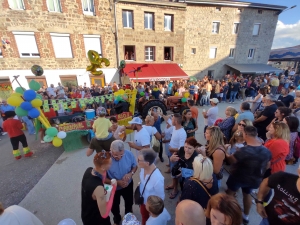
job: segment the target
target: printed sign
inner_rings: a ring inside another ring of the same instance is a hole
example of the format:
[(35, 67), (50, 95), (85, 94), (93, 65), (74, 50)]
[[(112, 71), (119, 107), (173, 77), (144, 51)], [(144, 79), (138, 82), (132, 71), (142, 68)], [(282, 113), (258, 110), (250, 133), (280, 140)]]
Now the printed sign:
[(50, 111), (49, 106), (50, 105), (43, 105), (43, 111), (45, 112), (49, 112)]

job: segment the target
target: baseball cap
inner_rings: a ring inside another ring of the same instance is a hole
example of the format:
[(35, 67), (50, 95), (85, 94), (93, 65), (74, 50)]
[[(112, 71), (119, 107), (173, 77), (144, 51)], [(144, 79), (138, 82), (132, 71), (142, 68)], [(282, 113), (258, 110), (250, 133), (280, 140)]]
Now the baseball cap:
[(106, 115), (106, 109), (103, 107), (98, 107), (97, 110), (97, 114), (102, 115)]
[(220, 102), (219, 101), (217, 98), (213, 98), (209, 100), (216, 104)]
[(127, 123), (132, 124), (137, 124), (142, 125), (142, 121), (139, 117), (135, 117), (130, 121)]

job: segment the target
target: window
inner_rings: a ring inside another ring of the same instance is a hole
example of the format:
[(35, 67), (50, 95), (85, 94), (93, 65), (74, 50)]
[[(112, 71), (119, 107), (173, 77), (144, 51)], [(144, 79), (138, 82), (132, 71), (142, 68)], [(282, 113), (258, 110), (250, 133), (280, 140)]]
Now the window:
[(144, 28), (147, 29), (153, 29), (153, 23), (154, 15), (153, 13), (145, 12), (144, 15)]
[(69, 34), (62, 34), (54, 33), (50, 33), (54, 50), (56, 59), (57, 58), (73, 58), (72, 51)]
[(209, 58), (216, 58), (217, 48), (215, 47), (211, 47), (210, 49)]
[(101, 44), (100, 35), (83, 35), (84, 40), (84, 44), (86, 53), (87, 54), (89, 50), (93, 50), (98, 52), (100, 56), (102, 52), (101, 49)]
[(173, 15), (164, 15), (164, 30), (167, 31), (173, 31)]
[(154, 47), (147, 46), (146, 48), (145, 46), (145, 60), (148, 61), (154, 61)]
[(230, 48), (229, 57), (230, 58), (234, 58), (235, 50), (235, 48)]
[(37, 47), (36, 40), (34, 34), (34, 32), (13, 32), (17, 45), (20, 56), (21, 57), (40, 57), (40, 55)]
[(19, 10), (23, 10), (25, 9), (24, 5), (23, 0), (10, 0), (8, 1), (9, 3), (9, 7), (12, 9)]
[(208, 70), (208, 78), (213, 79), (214, 75), (214, 70)]
[(234, 34), (238, 34), (240, 23), (234, 23), (233, 32)]
[(259, 34), (260, 28), (260, 24), (258, 23), (256, 24), (254, 24), (253, 31), (253, 36), (258, 36)]
[(76, 75), (61, 75), (59, 76), (61, 81), (62, 86), (70, 88), (73, 86), (78, 86), (77, 77)]
[(196, 48), (192, 48), (191, 50), (191, 54), (196, 54)]
[(258, 14), (262, 14), (263, 12), (263, 10), (258, 10)]
[(123, 27), (126, 28), (133, 28), (133, 11), (125, 10), (122, 11)]
[(60, 0), (47, 0), (48, 11), (49, 10), (51, 12), (62, 12), (61, 7)]
[(82, 0), (82, 3), (83, 13), (87, 15), (94, 15), (94, 0)]
[(26, 76), (26, 77), (28, 84), (32, 81), (30, 80), (34, 80), (39, 83), (41, 87), (44, 86), (48, 87), (47, 86), (47, 84), (45, 76), (40, 77), (34, 76)]
[(124, 50), (125, 54), (124, 56), (124, 60), (130, 60), (134, 61), (135, 59), (135, 46), (124, 46)]
[(168, 61), (172, 61), (173, 59), (173, 47), (164, 47), (164, 60)]
[(212, 33), (217, 34), (219, 33), (220, 22), (213, 22), (212, 27)]
[(255, 49), (251, 48), (250, 50), (249, 48), (248, 55), (248, 59), (253, 59), (255, 51)]
[(221, 7), (216, 7), (216, 11), (219, 11), (217, 12), (221, 11)]

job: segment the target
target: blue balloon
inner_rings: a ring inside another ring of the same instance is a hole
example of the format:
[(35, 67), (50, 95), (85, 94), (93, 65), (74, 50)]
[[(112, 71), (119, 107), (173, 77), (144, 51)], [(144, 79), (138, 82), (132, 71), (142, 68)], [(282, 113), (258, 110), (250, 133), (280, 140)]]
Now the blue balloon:
[(40, 113), (38, 109), (34, 108), (32, 108), (32, 109), (28, 111), (28, 116), (32, 117), (30, 118), (35, 118), (39, 117)]
[(23, 95), (24, 99), (27, 101), (31, 101), (36, 98), (36, 92), (32, 90), (26, 90)]
[(114, 100), (114, 104), (118, 104), (120, 102), (118, 100)]
[(33, 107), (31, 103), (29, 102), (28, 102), (24, 101), (26, 102), (22, 102), (20, 106), (22, 109), (28, 111), (32, 109)]

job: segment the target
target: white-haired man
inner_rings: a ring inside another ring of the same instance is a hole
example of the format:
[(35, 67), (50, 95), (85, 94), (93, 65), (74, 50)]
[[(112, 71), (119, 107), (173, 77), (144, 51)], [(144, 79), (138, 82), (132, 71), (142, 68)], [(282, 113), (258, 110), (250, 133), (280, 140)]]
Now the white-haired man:
[(111, 211), (114, 217), (114, 223), (118, 225), (121, 221), (120, 208), (120, 197), (122, 196), (124, 200), (125, 206), (125, 214), (132, 212), (133, 200), (133, 182), (132, 177), (137, 169), (137, 163), (134, 156), (132, 152), (126, 149), (125, 151), (124, 142), (120, 140), (116, 140), (111, 143), (111, 147), (110, 147), (112, 159), (112, 163), (108, 171), (107, 170), (108, 178), (106, 179), (106, 183), (110, 184), (112, 178), (117, 180), (117, 189), (114, 196), (113, 203)]

